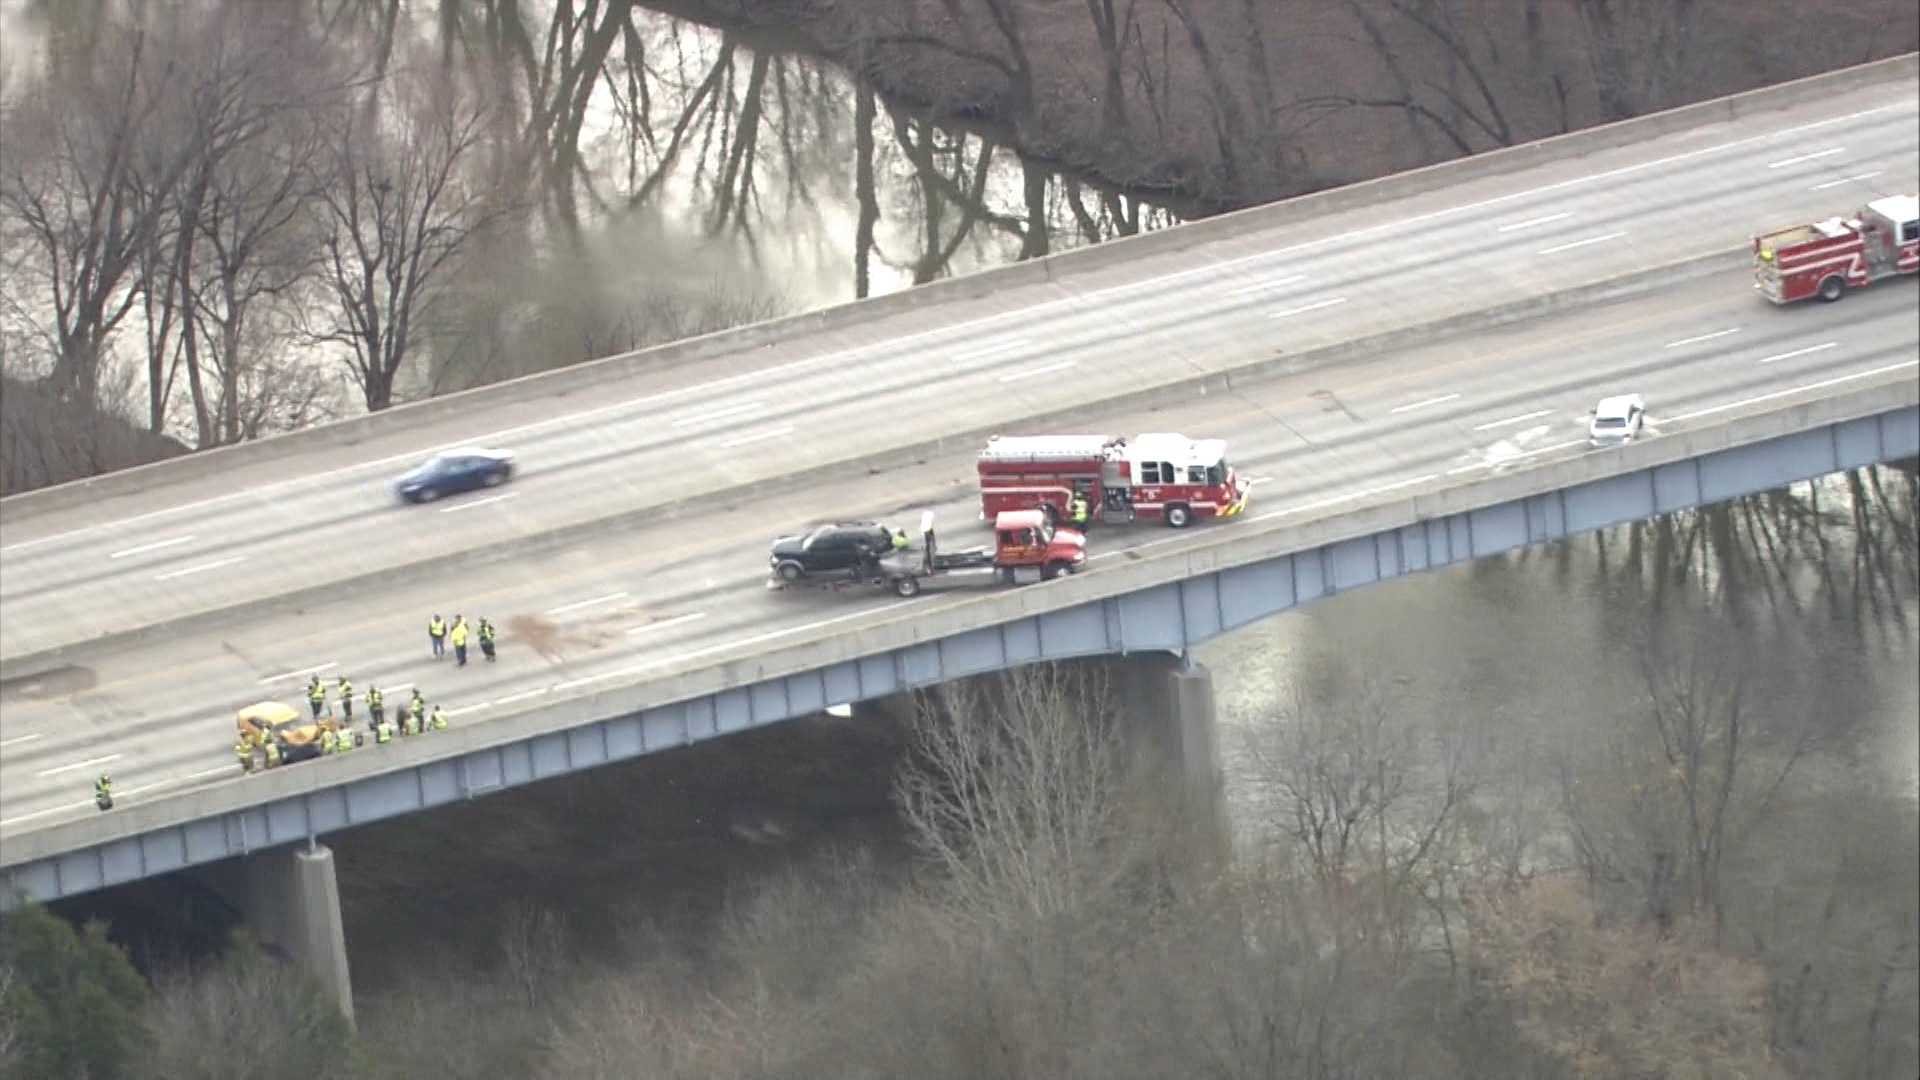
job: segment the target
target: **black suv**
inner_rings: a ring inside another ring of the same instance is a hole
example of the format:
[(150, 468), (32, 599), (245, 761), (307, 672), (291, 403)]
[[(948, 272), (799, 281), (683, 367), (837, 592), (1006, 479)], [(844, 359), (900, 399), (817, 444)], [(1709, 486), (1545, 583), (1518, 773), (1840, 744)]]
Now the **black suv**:
[(875, 522), (822, 525), (806, 533), (780, 537), (771, 546), (770, 563), (780, 579), (791, 583), (807, 575), (842, 571), (856, 572), (864, 565), (870, 565), (893, 550), (893, 538), (887, 528)]

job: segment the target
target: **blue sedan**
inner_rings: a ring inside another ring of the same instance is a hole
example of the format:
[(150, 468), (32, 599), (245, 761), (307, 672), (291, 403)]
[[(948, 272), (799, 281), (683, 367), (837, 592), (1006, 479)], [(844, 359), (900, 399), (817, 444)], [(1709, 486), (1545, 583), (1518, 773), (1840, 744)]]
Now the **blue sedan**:
[(513, 476), (513, 455), (507, 451), (483, 448), (464, 448), (436, 454), (421, 465), (399, 477), (393, 484), (393, 490), (400, 499), (413, 503), (431, 502), (445, 495), (501, 485)]

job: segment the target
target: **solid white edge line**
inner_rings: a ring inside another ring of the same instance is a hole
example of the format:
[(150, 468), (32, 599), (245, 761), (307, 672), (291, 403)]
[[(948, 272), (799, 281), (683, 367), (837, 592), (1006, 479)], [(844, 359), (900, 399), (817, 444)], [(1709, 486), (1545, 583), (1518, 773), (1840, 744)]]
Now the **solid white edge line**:
[[(1362, 238), (1572, 188), (1576, 188), (1796, 134), (1908, 107), (1911, 102), (1906, 100), (1761, 133), (1472, 202), (1447, 207), (1408, 218), (1166, 274), (1147, 283), (1129, 283), (936, 328), (886, 342), (894, 350), (926, 337), (946, 336), (1003, 320), (1030, 320), (1043, 312), (1145, 289), (1161, 290), (1187, 278), (1259, 261), (1296, 256), (1305, 251)], [(106, 528), (122, 528), (144, 520), (304, 485), (333, 476), (378, 468), (477, 443), (486, 444), (531, 431), (580, 422), (599, 415), (719, 389), (750, 380), (763, 379), (809, 365), (835, 367), (851, 355), (874, 345), (795, 359), (773, 367), (658, 392), (580, 412), (543, 419), (420, 450), (414, 450), (335, 469), (72, 530), (1, 547), (0, 553), (24, 550)]]
[(223, 567), (243, 561), (248, 556), (240, 555), (154, 575), (154, 580), (159, 581), (169, 580)]
[(494, 504), (516, 497), (518, 493), (508, 492), (452, 506), (441, 507), (439, 512), (443, 513), (459, 512), (482, 506)]
[(1820, 344), (1790, 351), (1761, 358), (1757, 362), (1763, 364), (1794, 358), (1819, 352), (1836, 347), (1839, 343), (1836, 340)]
[(1708, 341), (1740, 332), (1741, 327), (1730, 328), (1666, 343), (1663, 348), (1670, 349)]
[(195, 536), (189, 535), (141, 545), (108, 554), (110, 559), (117, 559), (173, 546), (194, 540)]
[(59, 806), (51, 807), (6, 819), (0, 821), (0, 828), (51, 814), (93, 807), (95, 803), (88, 801), (65, 804)]
[(1624, 230), (1611, 233), (1587, 238), (1551, 247), (1537, 251), (1536, 255), (1548, 255), (1616, 239), (1628, 235)]
[(543, 614), (550, 617), (625, 598), (630, 594), (624, 591), (615, 592), (563, 605), (546, 610)]
[(1474, 431), (1483, 431), (1518, 423), (1552, 414), (1556, 410), (1548, 408), (1477, 425), (1471, 429)]
[(1029, 347), (1031, 343), (1028, 339), (1023, 338), (992, 345), (984, 346), (950, 355), (949, 359), (956, 362), (962, 362), (1004, 356)]
[(295, 679), (301, 676), (314, 674), (334, 668), (338, 666), (338, 662), (329, 662), (322, 664), (261, 678), (257, 681), (263, 684)]
[(1462, 395), (1457, 392), (1403, 405), (1389, 410), (1393, 414), (1400, 414), (1459, 399)]
[(0, 749), (19, 744), (36, 740), (44, 737), (44, 733), (31, 733), (23, 735), (0, 740)]
[(1810, 390), (1820, 389), (1846, 382), (1888, 373), (1920, 364), (1920, 358), (1806, 384), (1665, 418), (1662, 423), (1677, 423)]

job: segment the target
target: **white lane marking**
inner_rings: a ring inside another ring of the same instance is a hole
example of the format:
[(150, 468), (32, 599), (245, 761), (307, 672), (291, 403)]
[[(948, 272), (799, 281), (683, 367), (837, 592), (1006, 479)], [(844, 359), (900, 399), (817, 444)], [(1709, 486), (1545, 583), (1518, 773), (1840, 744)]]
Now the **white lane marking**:
[(155, 575), (154, 580), (163, 581), (216, 569), (242, 561), (247, 557), (243, 555), (227, 558), (167, 572)]
[(1565, 219), (1571, 216), (1571, 212), (1562, 212), (1500, 226), (1497, 231), (1503, 233), (1521, 230)]
[(1624, 230), (1587, 238), (1558, 245), (1537, 251), (1536, 255), (1548, 255), (1613, 240), (1627, 235)]
[(1667, 417), (1664, 422), (1669, 423), (1680, 422), (1771, 400), (1810, 390), (1820, 389), (1838, 384), (1888, 373), (1920, 365), (1920, 360), (1911, 360), (1900, 363), (1823, 380), (1706, 408), (1683, 414)]
[(92, 807), (94, 803), (90, 800), (85, 802), (79, 802), (52, 807), (6, 819), (0, 821), (0, 828), (10, 825), (51, 814)]
[(1549, 409), (1543, 409), (1523, 414), (1485, 423), (1472, 427), (1473, 431), (1484, 431), (1506, 426), (1549, 415), (1555, 410)]
[(11, 746), (39, 739), (43, 737), (43, 733), (31, 733), (25, 735), (17, 736), (4, 740), (0, 740), (0, 748)]
[(619, 591), (563, 605), (547, 610), (544, 614), (548, 616), (555, 616), (590, 607), (626, 598), (629, 594), (624, 591)]
[(763, 402), (753, 401), (720, 408), (701, 413), (683, 416), (672, 421), (673, 426), (678, 427), (692, 426), (720, 419), (761, 411), (765, 408)]
[(1345, 303), (1347, 298), (1343, 297), (1338, 297), (1269, 313), (1268, 317), (1274, 319), (1284, 318)]
[(1017, 371), (999, 377), (997, 381), (1003, 384), (1073, 368), (1077, 365), (1077, 361), (1069, 360), (1043, 366)]
[(328, 662), (326, 663), (262, 678), (257, 681), (263, 684), (296, 679), (304, 675), (311, 675), (337, 667), (338, 662)]
[(507, 696), (493, 701), (494, 705), (503, 707), (510, 704), (542, 695), (548, 692), (548, 688), (542, 687)]
[(150, 543), (114, 552), (109, 555), (109, 559), (117, 559), (173, 546), (194, 540), (195, 536), (189, 535)]
[(1501, 468), (1526, 458), (1586, 444), (1586, 439), (1573, 439), (1536, 448), (1491, 461), (1480, 462), (1447, 470), (1447, 475), (1458, 475), (1479, 470)]
[(1030, 343), (1027, 339), (1022, 338), (985, 346), (953, 354), (951, 358), (956, 361), (962, 362), (1004, 355), (1016, 352), (1028, 347)]
[(1765, 364), (1815, 353), (1837, 347), (1837, 340), (1773, 355), (1761, 358), (1758, 363)]
[(1769, 163), (1766, 167), (1771, 170), (1839, 154), (1844, 152), (1844, 147), (1832, 147), (1824, 150), (1788, 158)]
[(1440, 474), (1430, 473), (1393, 483), (1269, 512), (1256, 516), (1253, 520), (1259, 520), (1301, 513), (1330, 506), (1428, 482), (1437, 478)]
[(1666, 343), (1663, 347), (1668, 349), (1690, 345), (1712, 340), (1740, 332), (1741, 327), (1730, 328)]
[(629, 635), (639, 635), (704, 618), (706, 614), (697, 612), (676, 616), (666, 619), (629, 628), (625, 631)]
[(786, 436), (791, 434), (794, 429), (792, 425), (786, 425), (740, 436), (718, 443), (718, 447), (723, 449), (736, 447)]
[(41, 777), (46, 777), (108, 763), (119, 759), (125, 755), (118, 753), (40, 771), (37, 775)]
[(439, 512), (444, 513), (459, 512), (482, 506), (493, 504), (516, 497), (517, 493), (504, 493), (456, 505), (441, 508)]
[(171, 778), (121, 792), (115, 794), (123, 796), (130, 796), (188, 783), (210, 776), (234, 773), (238, 763), (205, 770), (184, 776)]
[(1252, 476), (1247, 478), (1247, 482), (1251, 484), (1266, 484), (1271, 482), (1271, 477), (1264, 476)]
[(446, 709), (445, 713), (449, 718), (453, 718), (487, 709), (496, 703), (491, 700), (479, 702), (469, 705)]
[(1823, 190), (1851, 183), (1864, 181), (1880, 175), (1883, 170), (1876, 170), (1813, 185), (1808, 190)]
[(1419, 401), (1391, 409), (1390, 413), (1399, 414), (1453, 401), (1461, 397), (1460, 393), (1453, 393)]
[(862, 351), (882, 347), (898, 350), (926, 338), (946, 337), (1002, 321), (1029, 321), (1054, 309), (1074, 308), (1143, 291), (1163, 292), (1180, 281), (1264, 260), (1292, 258), (1304, 252), (1388, 233), (1402, 233), (1414, 226), (1574, 188), (1601, 183), (1775, 139), (1913, 106), (1909, 98), (1896, 102), (1695, 149), (1412, 216), (1162, 275), (1146, 282), (1112, 286), (891, 339), (881, 344), (796, 359), (779, 365), (566, 414), (352, 465), (85, 527), (0, 548), (0, 552), (23, 550), (106, 528), (122, 528), (143, 520), (305, 485), (339, 475), (367, 471), (469, 445), (495, 443), (512, 436), (557, 426), (576, 425), (593, 417), (693, 395), (706, 395), (730, 386), (765, 379), (810, 366), (833, 368)]
[(1230, 290), (1228, 295), (1241, 295), (1271, 291), (1292, 284), (1305, 280), (1305, 275), (1293, 275), (1267, 281), (1261, 281)]

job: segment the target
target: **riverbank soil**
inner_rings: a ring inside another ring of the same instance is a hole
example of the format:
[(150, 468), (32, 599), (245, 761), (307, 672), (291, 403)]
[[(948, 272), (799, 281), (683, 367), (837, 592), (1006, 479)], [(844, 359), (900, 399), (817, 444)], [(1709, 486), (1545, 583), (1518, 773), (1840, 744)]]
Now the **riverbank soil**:
[(666, 0), (646, 5), (746, 35), (758, 47), (800, 48), (849, 66), (894, 101), (997, 130), (1029, 157), (1053, 161), (1143, 194), (1156, 190), (1221, 210), (1245, 207), (1920, 49), (1920, 10), (1905, 0), (1756, 5), (1745, 0), (1359, 0), (1342, 4), (1249, 0), (758, 0)]

